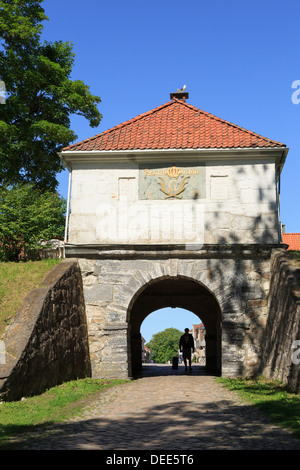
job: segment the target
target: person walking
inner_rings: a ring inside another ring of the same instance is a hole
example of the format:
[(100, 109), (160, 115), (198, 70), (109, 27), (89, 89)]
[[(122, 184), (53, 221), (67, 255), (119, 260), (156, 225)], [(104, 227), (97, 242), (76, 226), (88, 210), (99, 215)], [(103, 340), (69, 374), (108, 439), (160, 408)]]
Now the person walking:
[(194, 342), (193, 336), (189, 333), (189, 329), (187, 328), (186, 327), (185, 332), (182, 336), (181, 335), (179, 346), (180, 351), (182, 351), (183, 355), (183, 359), (185, 366), (185, 371), (187, 371), (187, 363), (189, 363), (189, 368), (190, 372), (192, 370), (191, 363), (191, 352), (193, 349), (193, 353), (195, 351)]

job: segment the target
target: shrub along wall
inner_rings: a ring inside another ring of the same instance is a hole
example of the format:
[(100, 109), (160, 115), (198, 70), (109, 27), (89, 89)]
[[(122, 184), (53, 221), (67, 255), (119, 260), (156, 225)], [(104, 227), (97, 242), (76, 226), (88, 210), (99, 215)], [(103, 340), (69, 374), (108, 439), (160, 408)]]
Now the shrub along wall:
[(299, 262), (294, 261), (287, 252), (278, 252), (273, 255), (271, 263), (271, 277), (269, 297), (269, 313), (266, 328), (264, 348), (262, 359), (262, 373), (268, 378), (273, 378), (278, 379), (289, 386), (294, 391), (299, 391), (300, 387), (300, 345), (294, 342), (300, 340), (300, 271)]
[(0, 366), (0, 398), (7, 400), (18, 400), (22, 397), (40, 393), (51, 387), (73, 379), (86, 377), (91, 375), (87, 331), (81, 273), (77, 260), (69, 259), (63, 261), (52, 269), (37, 289), (33, 289), (27, 296), (12, 323), (8, 326), (2, 339), (5, 349), (5, 359)]

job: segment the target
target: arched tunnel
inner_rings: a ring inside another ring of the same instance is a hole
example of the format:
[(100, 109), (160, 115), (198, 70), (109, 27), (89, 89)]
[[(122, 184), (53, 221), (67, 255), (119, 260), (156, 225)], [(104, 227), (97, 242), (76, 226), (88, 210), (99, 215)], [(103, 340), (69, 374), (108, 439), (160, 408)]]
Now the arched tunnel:
[(145, 318), (154, 311), (167, 307), (175, 308), (179, 307), (190, 311), (199, 317), (199, 320), (203, 322), (206, 332), (206, 371), (221, 375), (221, 309), (214, 295), (202, 284), (192, 279), (180, 277), (173, 278), (169, 277), (155, 280), (145, 286), (136, 294), (129, 307), (128, 312), (128, 347), (129, 355), (128, 359), (129, 371), (129, 375), (134, 377), (141, 373), (142, 365), (141, 342), (140, 328)]

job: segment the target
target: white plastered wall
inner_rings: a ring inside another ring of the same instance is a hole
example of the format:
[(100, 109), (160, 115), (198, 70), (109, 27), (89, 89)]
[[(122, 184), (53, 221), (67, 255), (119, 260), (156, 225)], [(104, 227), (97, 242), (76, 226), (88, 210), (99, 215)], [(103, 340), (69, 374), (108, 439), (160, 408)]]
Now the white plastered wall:
[(69, 224), (69, 243), (74, 244), (139, 243), (183, 243), (187, 244), (216, 243), (278, 243), (278, 225), (276, 195), (275, 160), (270, 159), (234, 159), (206, 161), (206, 197), (198, 200), (182, 200), (173, 198), (164, 200), (138, 200), (139, 168), (136, 162), (112, 163), (73, 163), (72, 170), (71, 214)]

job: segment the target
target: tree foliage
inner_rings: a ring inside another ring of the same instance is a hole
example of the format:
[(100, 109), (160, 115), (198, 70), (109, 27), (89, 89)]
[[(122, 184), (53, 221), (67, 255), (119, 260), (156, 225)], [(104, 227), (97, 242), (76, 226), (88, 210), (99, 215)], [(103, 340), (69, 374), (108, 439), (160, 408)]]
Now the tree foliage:
[(172, 360), (173, 357), (178, 356), (179, 344), (180, 338), (183, 333), (181, 331), (174, 328), (168, 328), (154, 335), (150, 341), (146, 346), (151, 350), (151, 357), (155, 363), (165, 363)]
[(75, 55), (72, 50), (72, 44), (59, 41), (41, 43), (42, 22), (48, 19), (41, 4), (44, 0), (0, 0), (0, 80), (4, 81), (6, 89), (6, 103), (0, 105), (0, 181), (8, 184), (31, 183), (42, 189), (55, 189), (57, 185), (56, 175), (63, 169), (57, 153), (61, 148), (76, 140), (77, 136), (70, 128), (70, 116), (75, 113), (88, 119), (91, 127), (98, 126), (102, 117), (97, 107), (100, 97), (91, 94), (88, 86), (79, 80), (70, 80)]
[(17, 261), (20, 253), (28, 248), (34, 248), (40, 239), (62, 238), (64, 234), (66, 203), (65, 199), (51, 191), (42, 191), (29, 184), (25, 185), (24, 184), (12, 188), (5, 186), (0, 187), (0, 260), (5, 261)]

